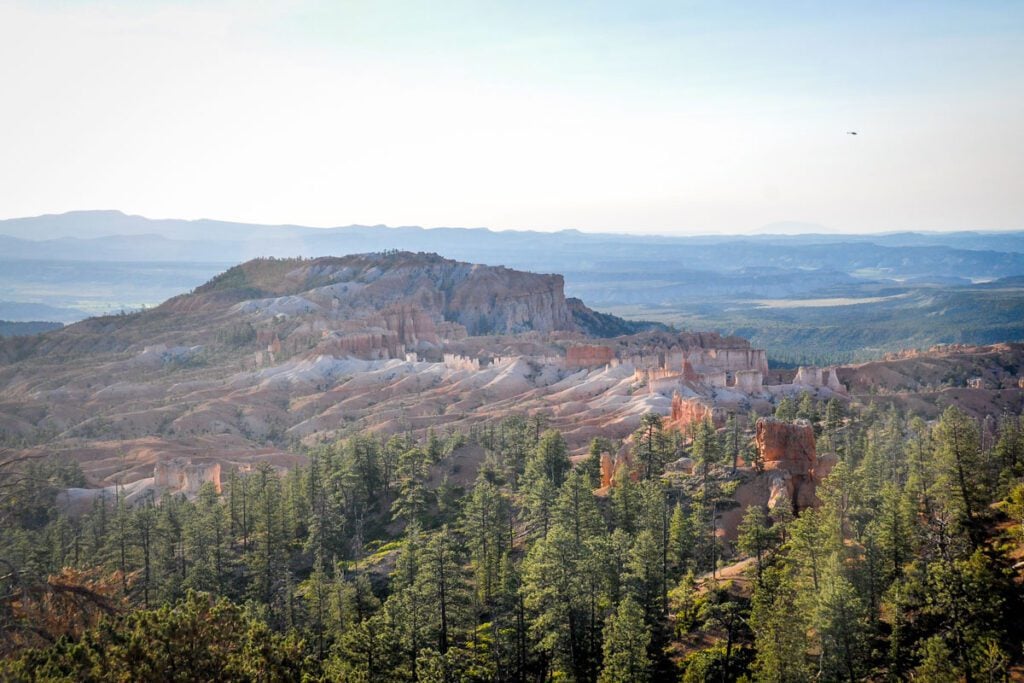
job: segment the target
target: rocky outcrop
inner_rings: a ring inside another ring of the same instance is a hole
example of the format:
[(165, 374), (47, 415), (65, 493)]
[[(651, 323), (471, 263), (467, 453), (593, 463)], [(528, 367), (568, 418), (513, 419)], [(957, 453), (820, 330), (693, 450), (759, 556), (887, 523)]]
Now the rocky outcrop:
[(719, 372), (713, 372), (701, 375), (701, 381), (708, 386), (716, 388), (723, 388), (727, 387), (727, 373), (723, 371)]
[(631, 366), (644, 376), (652, 392), (665, 394), (685, 383), (702, 385), (712, 388), (726, 388), (731, 386), (745, 393), (760, 393), (767, 370), (767, 358), (764, 350), (750, 348), (749, 341), (735, 337), (726, 337), (713, 333), (688, 333), (648, 332), (618, 339), (616, 355), (620, 362)]
[(454, 284), (447, 293), (444, 319), (462, 324), (471, 335), (512, 334), (533, 330), (543, 332), (575, 330), (575, 325), (564, 295), (564, 281), (561, 275), (541, 275), (512, 270), (500, 267), (472, 266), (462, 281)]
[(768, 478), (771, 492), (768, 506), (773, 509), (781, 505), (789, 505), (793, 514), (817, 504), (815, 471), (818, 465), (813, 428), (807, 420), (798, 420), (792, 423), (773, 418), (761, 418), (756, 422), (755, 440), (761, 462)]
[[(631, 333), (658, 325), (631, 322), (590, 310), (579, 300), (565, 298), (562, 275), (538, 274), (448, 260), (434, 254), (392, 252), (303, 261), (259, 261), (246, 263), (198, 289), (194, 299), (204, 301), (236, 280), (250, 285), (246, 290), (261, 295), (237, 302), (231, 310), (261, 325), (314, 319), (349, 323), (358, 321), (368, 328), (381, 328), (395, 334), (398, 344), (420, 349), (424, 344), (436, 346), (453, 337), (521, 334), (526, 332), (553, 333), (581, 333), (597, 336)], [(394, 344), (387, 340), (383, 349), (374, 347), (367, 357), (394, 357)], [(297, 329), (307, 336), (318, 330), (307, 330), (302, 323)], [(184, 306), (183, 301), (176, 301), (176, 311)]]
[(592, 368), (599, 367), (610, 364), (615, 357), (614, 350), (608, 346), (594, 345), (575, 345), (569, 347), (566, 351), (566, 367), (570, 369)]
[(726, 418), (724, 411), (709, 405), (703, 400), (699, 398), (683, 398), (678, 393), (672, 396), (671, 412), (667, 426), (681, 430), (685, 433), (691, 426), (699, 424), (706, 420), (711, 420), (716, 428), (724, 426)]
[(687, 354), (687, 360), (700, 372), (710, 373), (715, 371), (732, 373), (745, 370), (756, 370), (767, 374), (768, 368), (766, 352), (761, 349), (751, 349), (748, 342), (741, 340), (746, 345), (738, 348), (723, 345), (731, 343), (736, 344), (735, 338), (722, 339), (723, 347), (712, 346), (696, 349)]
[(600, 456), (600, 468), (601, 480), (600, 484), (603, 489), (611, 486), (614, 478), (615, 470), (615, 459), (610, 452), (603, 452)]
[(792, 423), (768, 417), (758, 419), (756, 424), (755, 441), (762, 461), (766, 470), (780, 469), (795, 474), (807, 475), (812, 469), (817, 460), (813, 428), (807, 420), (797, 420)]
[(639, 481), (639, 473), (638, 468), (634, 466), (631, 444), (625, 442), (614, 456), (607, 452), (602, 453), (600, 462), (601, 488), (607, 488), (615, 485), (616, 475), (627, 476), (633, 481)]
[(217, 493), (221, 493), (221, 465), (215, 462), (194, 464), (190, 461), (178, 459), (157, 462), (154, 468), (153, 486), (162, 493), (178, 493), (192, 496), (198, 493), (203, 484), (211, 483)]
[(563, 276), (538, 274), (453, 261), (433, 254), (414, 254), (402, 251), (299, 261), (249, 262), (233, 270), (237, 276), (217, 278), (197, 290), (197, 300), (222, 290), (236, 279), (254, 286), (245, 289), (265, 295), (248, 298), (233, 306), (233, 311), (262, 320), (316, 316), (340, 320), (366, 319), (368, 325), (381, 327), (397, 333), (402, 342), (410, 345), (422, 340), (437, 344), (436, 326), (445, 321), (460, 324), (471, 335), (512, 334), (529, 331), (578, 331), (565, 297)]
[(386, 329), (396, 333), (397, 337), (401, 343), (409, 347), (414, 347), (421, 342), (436, 345), (440, 342), (436, 325), (431, 317), (419, 307), (410, 305), (397, 305), (389, 308), (379, 314), (379, 324)]
[(321, 342), (317, 347), (318, 352), (341, 357), (346, 356), (352, 356), (363, 359), (383, 359), (404, 357), (406, 349), (397, 332), (381, 328), (369, 327), (354, 332), (332, 331), (324, 335)]
[(814, 388), (822, 386), (822, 374), (820, 368), (812, 367), (800, 366), (797, 371), (793, 381), (794, 385)]
[(827, 370), (827, 375), (825, 381), (825, 385), (831, 390), (835, 392), (845, 393), (846, 389), (839, 379), (835, 367), (832, 367)]
[(739, 391), (750, 394), (762, 392), (764, 378), (763, 373), (759, 370), (741, 370), (734, 373), (734, 387)]
[(445, 367), (452, 370), (474, 372), (479, 371), (481, 366), (480, 360), (476, 358), (472, 358), (457, 354), (445, 353), (443, 355), (442, 362)]

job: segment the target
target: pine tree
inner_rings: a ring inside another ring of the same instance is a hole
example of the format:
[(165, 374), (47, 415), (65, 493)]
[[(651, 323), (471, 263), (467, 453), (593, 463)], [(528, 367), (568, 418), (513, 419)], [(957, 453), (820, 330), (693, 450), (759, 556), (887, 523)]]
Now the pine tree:
[(586, 573), (589, 544), (577, 545), (573, 530), (560, 523), (552, 525), (545, 537), (539, 540), (531, 547), (523, 564), (523, 587), (524, 605), (533, 617), (530, 632), (536, 643), (536, 648), (552, 662), (556, 672), (584, 679), (590, 666), (588, 628), (591, 609), (589, 588), (591, 583)]
[(542, 478), (548, 480), (556, 489), (561, 486), (571, 465), (568, 456), (568, 448), (560, 432), (556, 430), (547, 430), (541, 435), (536, 447), (527, 460), (525, 476), (528, 482), (535, 482)]
[(764, 683), (797, 683), (810, 680), (806, 660), (808, 623), (806, 611), (794, 609), (799, 595), (792, 578), (780, 570), (772, 569), (765, 572), (764, 586), (755, 591), (752, 602), (750, 624), (755, 636), (755, 657), (752, 667), (755, 680)]
[(853, 585), (840, 574), (837, 567), (832, 567), (822, 582), (822, 587), (817, 596), (813, 624), (820, 642), (820, 669), (822, 680), (846, 680), (852, 683), (862, 678), (863, 665), (867, 652), (868, 629), (866, 608)]
[(449, 527), (445, 526), (432, 536), (422, 549), (413, 588), (422, 598), (427, 618), (426, 629), (432, 645), (443, 657), (454, 644), (460, 640), (470, 621), (470, 588), (463, 569), (465, 563), (462, 548)]
[(723, 461), (721, 444), (719, 443), (714, 425), (710, 418), (705, 418), (695, 427), (691, 454), (704, 479), (706, 479), (711, 466)]
[(630, 550), (629, 560), (626, 566), (626, 582), (629, 589), (629, 594), (642, 609), (647, 623), (653, 627), (658, 621), (663, 611), (662, 591), (663, 587), (663, 572), (662, 553), (654, 536), (650, 530), (644, 529), (637, 534)]
[(600, 485), (601, 479), (601, 458), (603, 453), (614, 453), (614, 446), (609, 439), (601, 437), (596, 437), (591, 442), (588, 452), (589, 456), (578, 465), (590, 478), (591, 482), (596, 486)]
[(763, 570), (767, 553), (777, 541), (777, 532), (768, 525), (769, 520), (761, 505), (750, 505), (747, 510), (739, 527), (738, 548), (754, 558), (758, 585), (763, 586)]
[(783, 397), (777, 405), (774, 415), (777, 419), (788, 421), (796, 420), (796, 407), (793, 402), (789, 397)]
[(286, 537), (282, 501), (281, 481), (276, 471), (268, 463), (261, 463), (254, 475), (253, 533), (255, 544), (254, 550), (248, 558), (253, 580), (253, 595), (270, 608), (273, 620), (279, 623), (284, 616), (284, 610), (281, 599), (285, 585), (285, 564), (279, 560), (286, 549)]
[(511, 541), (508, 529), (511, 510), (507, 496), (496, 486), (481, 475), (477, 480), (463, 513), (463, 524), (468, 540), (479, 600), (485, 604), (492, 603), (499, 586), (501, 570)]
[(694, 547), (695, 543), (694, 530), (690, 524), (690, 520), (681, 503), (677, 502), (673, 509), (669, 526), (669, 539), (668, 546), (669, 564), (672, 576), (676, 579), (692, 567), (694, 556)]
[(399, 463), (399, 482), (397, 494), (391, 508), (393, 516), (410, 524), (415, 523), (420, 524), (424, 523), (431, 496), (426, 484), (429, 473), (426, 453), (417, 448), (413, 448), (402, 454)]
[(656, 413), (649, 412), (642, 415), (640, 426), (634, 434), (633, 441), (634, 454), (640, 467), (640, 475), (643, 479), (648, 480), (660, 474), (663, 470), (666, 460), (666, 445), (664, 435), (662, 431), (662, 417)]
[(731, 469), (734, 473), (737, 469), (741, 448), (738, 423), (734, 414), (730, 412), (725, 425), (725, 430), (724, 455), (731, 460)]
[(943, 414), (935, 430), (937, 457), (941, 472), (939, 486), (945, 503), (954, 514), (961, 527), (965, 529), (973, 547), (978, 548), (982, 542), (977, 518), (984, 505), (985, 469), (981, 460), (977, 425), (974, 420), (955, 407), (950, 407)]
[(811, 587), (816, 594), (820, 589), (822, 578), (826, 563), (836, 550), (834, 543), (834, 526), (828, 515), (817, 509), (811, 508), (806, 510), (790, 524), (788, 530), (789, 536), (787, 548), (796, 565), (799, 575), (809, 581)]
[(227, 534), (225, 512), (218, 495), (212, 484), (208, 482), (202, 486), (194, 504), (186, 508), (184, 527), (184, 552), (189, 564), (184, 587), (220, 595), (223, 588), (222, 581), (226, 571), (225, 562)]
[(817, 406), (812, 396), (809, 392), (804, 392), (796, 408), (795, 417), (798, 419), (805, 419), (813, 423), (817, 422), (818, 418), (818, 413)]
[(837, 398), (833, 397), (827, 402), (823, 422), (823, 437), (828, 449), (834, 452), (837, 450), (837, 435), (839, 430), (842, 425), (844, 417), (844, 412), (842, 404)]
[(615, 473), (611, 493), (612, 516), (615, 526), (629, 533), (633, 533), (636, 529), (640, 510), (640, 497), (638, 483), (634, 481), (629, 469), (625, 464), (621, 464)]
[(647, 651), (651, 638), (650, 632), (644, 621), (642, 608), (628, 596), (619, 603), (616, 613), (609, 616), (604, 633), (604, 656), (602, 669), (598, 681), (602, 683), (643, 683), (650, 680), (651, 663)]

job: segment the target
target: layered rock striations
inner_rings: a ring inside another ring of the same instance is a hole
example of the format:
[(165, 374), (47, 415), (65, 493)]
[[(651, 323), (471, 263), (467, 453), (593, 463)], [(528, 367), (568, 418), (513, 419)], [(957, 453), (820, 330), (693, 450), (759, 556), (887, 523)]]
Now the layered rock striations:
[(198, 297), (208, 297), (225, 288), (224, 281), (257, 285), (250, 292), (275, 295), (249, 298), (234, 305), (233, 310), (262, 326), (287, 327), (291, 320), (315, 319), (327, 322), (328, 329), (309, 329), (301, 325), (287, 332), (297, 347), (308, 346), (317, 333), (332, 332), (330, 343), (319, 349), (326, 353), (349, 353), (364, 358), (402, 358), (407, 351), (436, 348), (448, 340), (471, 336), (592, 332), (590, 324), (600, 324), (604, 330), (617, 324), (632, 329), (642, 325), (591, 311), (577, 300), (571, 303), (565, 298), (563, 276), (538, 274), (453, 261), (432, 254), (388, 253), (287, 262), (271, 261), (262, 263), (276, 278), (247, 263), (237, 268), (234, 276), (216, 279), (196, 292)]

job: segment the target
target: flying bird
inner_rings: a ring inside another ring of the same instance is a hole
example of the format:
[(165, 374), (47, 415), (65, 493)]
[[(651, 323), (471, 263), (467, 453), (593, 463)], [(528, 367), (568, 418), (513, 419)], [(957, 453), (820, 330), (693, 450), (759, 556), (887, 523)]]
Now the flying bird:
[(857, 131), (847, 131), (847, 133), (846, 134), (855, 136), (858, 135)]

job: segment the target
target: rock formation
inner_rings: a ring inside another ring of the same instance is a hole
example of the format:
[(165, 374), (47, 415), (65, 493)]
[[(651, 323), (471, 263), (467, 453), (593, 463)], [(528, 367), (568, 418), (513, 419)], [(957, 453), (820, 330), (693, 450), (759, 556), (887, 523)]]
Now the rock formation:
[(615, 460), (611, 453), (603, 452), (600, 456), (600, 468), (601, 480), (600, 484), (601, 488), (611, 487), (614, 478), (615, 468)]
[[(335, 351), (368, 359), (404, 357), (406, 349), (422, 350), (424, 345), (436, 350), (444, 341), (472, 336), (509, 335), (531, 332), (595, 333), (630, 331), (651, 326), (593, 312), (577, 300), (569, 301), (564, 294), (564, 281), (561, 275), (538, 274), (453, 261), (436, 255), (390, 252), (309, 260), (259, 260), (240, 265), (196, 290), (195, 294), (170, 301), (166, 306), (177, 312), (191, 312), (229, 296), (246, 296), (230, 308), (257, 329), (257, 338), (263, 343), (279, 334), (292, 352), (310, 347), (322, 332), (331, 332)], [(334, 352), (325, 346), (321, 352)], [(276, 355), (281, 351), (267, 348)]]
[(566, 351), (566, 368), (575, 369), (599, 367), (610, 364), (615, 357), (615, 353), (613, 349), (607, 346), (597, 345), (575, 345), (569, 347)]
[(479, 371), (481, 366), (480, 360), (476, 358), (471, 358), (457, 354), (445, 353), (442, 360), (445, 367), (453, 370), (473, 372)]
[(821, 368), (800, 366), (797, 371), (792, 384), (812, 388), (814, 388), (822, 386)]
[(717, 429), (725, 425), (726, 416), (723, 410), (715, 408), (699, 398), (682, 398), (679, 394), (675, 394), (672, 399), (671, 410), (667, 426), (681, 430), (685, 433), (689, 427), (710, 419)]
[(763, 387), (763, 382), (764, 374), (759, 370), (741, 370), (734, 373), (734, 384), (735, 388), (744, 393), (752, 394), (760, 392)]
[(215, 462), (195, 464), (190, 461), (178, 459), (158, 462), (154, 468), (153, 486), (161, 493), (178, 493), (190, 496), (197, 494), (204, 483), (212, 483), (217, 493), (221, 493), (221, 465)]
[(830, 367), (827, 372), (827, 377), (824, 384), (831, 390), (836, 392), (845, 393), (846, 389), (839, 379), (835, 367)]
[(770, 417), (757, 419), (755, 441), (766, 474), (770, 480), (772, 493), (769, 503), (770, 509), (785, 504), (791, 506), (793, 514), (817, 504), (815, 470), (818, 464), (813, 427), (807, 420), (800, 420), (790, 423)]
[(600, 462), (601, 482), (601, 488), (613, 487), (617, 473), (624, 469), (632, 481), (638, 481), (640, 473), (635, 466), (630, 445), (626, 442), (614, 456), (608, 452), (602, 453)]

